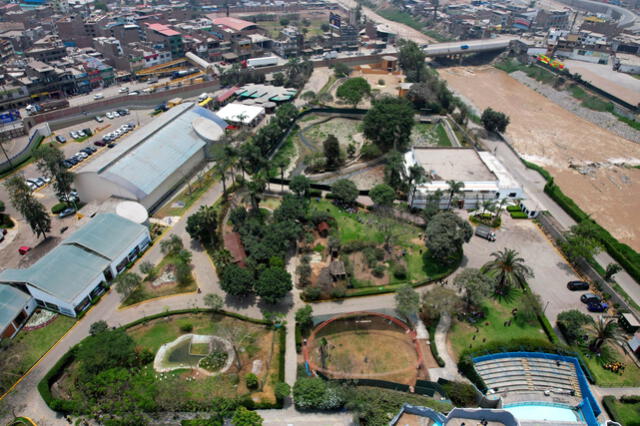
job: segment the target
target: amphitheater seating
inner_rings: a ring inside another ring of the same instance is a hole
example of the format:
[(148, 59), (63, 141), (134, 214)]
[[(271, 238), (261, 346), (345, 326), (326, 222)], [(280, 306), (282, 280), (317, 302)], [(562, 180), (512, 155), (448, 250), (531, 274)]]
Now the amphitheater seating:
[(489, 388), (502, 392), (532, 391), (559, 390), (565, 392), (573, 391), (578, 398), (582, 397), (575, 369), (572, 363), (561, 361), (557, 362), (551, 359), (520, 357), (487, 360), (474, 363), (476, 370)]

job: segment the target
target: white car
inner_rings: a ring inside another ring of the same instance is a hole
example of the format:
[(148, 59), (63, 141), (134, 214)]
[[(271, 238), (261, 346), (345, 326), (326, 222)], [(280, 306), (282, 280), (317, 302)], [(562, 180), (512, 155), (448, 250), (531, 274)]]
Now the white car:
[(80, 158), (85, 159), (89, 156), (85, 153), (80, 151), (73, 155), (77, 158)]
[(116, 117), (114, 114), (115, 113), (109, 112), (108, 113), (107, 111), (106, 116), (108, 119), (112, 119)]
[(104, 95), (101, 93), (97, 93), (99, 94), (95, 94), (93, 98), (95, 100), (99, 100), (104, 99)]
[(26, 185), (29, 187), (31, 191), (35, 191), (33, 190), (37, 189), (37, 186), (33, 183), (29, 181), (26, 181)]
[(119, 89), (119, 93), (124, 94), (124, 93), (128, 93), (129, 92), (129, 88), (127, 87), (123, 87)]

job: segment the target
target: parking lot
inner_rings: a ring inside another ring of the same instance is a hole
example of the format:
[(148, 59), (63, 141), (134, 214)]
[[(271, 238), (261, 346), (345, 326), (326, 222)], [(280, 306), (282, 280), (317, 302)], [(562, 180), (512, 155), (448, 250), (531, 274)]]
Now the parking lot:
[(479, 268), (491, 258), (491, 253), (505, 248), (515, 249), (529, 266), (533, 269), (536, 276), (528, 281), (532, 290), (541, 296), (546, 315), (553, 325), (558, 314), (566, 310), (575, 309), (588, 313), (586, 305), (580, 302), (580, 296), (588, 291), (571, 291), (566, 287), (569, 281), (580, 279), (536, 224), (530, 220), (513, 220), (506, 214), (502, 215), (502, 225), (496, 232), (496, 242), (491, 242), (475, 236), (464, 247), (465, 254), (464, 267), (470, 267)]

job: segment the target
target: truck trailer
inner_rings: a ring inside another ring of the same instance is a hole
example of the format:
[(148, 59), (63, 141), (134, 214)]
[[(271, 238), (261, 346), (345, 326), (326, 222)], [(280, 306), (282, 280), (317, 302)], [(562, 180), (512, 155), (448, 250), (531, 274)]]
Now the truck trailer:
[(268, 56), (270, 57), (250, 58), (243, 62), (243, 66), (248, 68), (252, 68), (269, 66), (273, 66), (278, 64), (279, 57), (275, 56)]
[(478, 225), (475, 231), (475, 235), (485, 239), (492, 242), (496, 240), (496, 235), (488, 226), (484, 225)]

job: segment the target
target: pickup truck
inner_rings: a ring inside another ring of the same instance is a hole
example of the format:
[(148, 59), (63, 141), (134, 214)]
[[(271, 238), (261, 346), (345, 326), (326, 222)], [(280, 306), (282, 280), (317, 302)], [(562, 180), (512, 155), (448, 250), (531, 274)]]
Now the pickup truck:
[(476, 228), (475, 233), (475, 235), (485, 239), (492, 242), (496, 240), (496, 235), (488, 226), (484, 225), (480, 225)]

